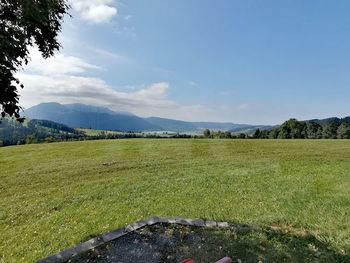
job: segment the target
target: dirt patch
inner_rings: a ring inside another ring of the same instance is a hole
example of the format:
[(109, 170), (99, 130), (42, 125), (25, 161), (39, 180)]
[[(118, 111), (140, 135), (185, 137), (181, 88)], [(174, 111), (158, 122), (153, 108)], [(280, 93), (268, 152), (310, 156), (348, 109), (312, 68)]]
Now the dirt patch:
[(193, 258), (199, 263), (212, 263), (225, 256), (230, 256), (236, 262), (346, 262), (350, 262), (349, 256), (341, 254), (331, 249), (328, 245), (318, 241), (315, 237), (308, 235), (297, 235), (274, 229), (260, 229), (245, 227), (240, 227), (223, 229), (215, 228), (188, 227), (178, 225), (162, 224), (149, 226), (107, 243), (85, 253), (72, 258), (69, 262), (74, 263), (90, 262), (115, 263), (127, 263), (131, 262), (150, 263), (178, 263), (187, 258)]

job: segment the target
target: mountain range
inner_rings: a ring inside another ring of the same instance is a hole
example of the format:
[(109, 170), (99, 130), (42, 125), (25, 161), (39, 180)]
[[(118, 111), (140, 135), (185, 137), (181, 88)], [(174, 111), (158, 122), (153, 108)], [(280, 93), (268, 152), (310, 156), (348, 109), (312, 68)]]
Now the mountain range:
[(104, 130), (141, 132), (160, 131), (186, 133), (202, 133), (204, 129), (227, 131), (235, 132), (237, 133), (254, 131), (259, 128), (261, 130), (273, 128), (273, 126), (241, 124), (213, 122), (190, 122), (163, 118), (155, 117), (143, 118), (128, 112), (116, 112), (104, 107), (99, 107), (81, 104), (61, 104), (53, 102), (42, 103), (25, 110), (23, 116), (33, 119), (39, 119), (52, 121), (64, 124), (74, 128), (88, 128), (100, 130)]

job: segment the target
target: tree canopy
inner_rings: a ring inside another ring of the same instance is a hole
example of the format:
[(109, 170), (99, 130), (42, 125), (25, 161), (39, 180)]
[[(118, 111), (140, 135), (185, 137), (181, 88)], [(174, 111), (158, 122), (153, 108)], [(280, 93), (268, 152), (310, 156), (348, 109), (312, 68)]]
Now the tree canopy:
[(350, 119), (348, 118), (341, 119), (333, 118), (333, 119), (313, 121), (299, 121), (295, 119), (291, 119), (285, 122), (280, 126), (271, 130), (267, 130), (261, 131), (257, 129), (252, 138), (294, 139), (350, 139)]
[(69, 8), (67, 0), (1, 0), (0, 5), (0, 111), (1, 117), (9, 116), (21, 121), (20, 114), (21, 108), (19, 104), (19, 98), (18, 89), (23, 87), (20, 81), (15, 75), (18, 70), (29, 61), (29, 47), (36, 45), (44, 58), (52, 56), (60, 47), (57, 37), (61, 30), (64, 17)]

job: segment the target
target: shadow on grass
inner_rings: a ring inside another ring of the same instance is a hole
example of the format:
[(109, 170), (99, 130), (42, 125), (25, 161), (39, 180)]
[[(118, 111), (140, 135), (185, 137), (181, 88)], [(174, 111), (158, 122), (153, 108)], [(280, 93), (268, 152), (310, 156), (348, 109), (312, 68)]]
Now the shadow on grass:
[(272, 228), (257, 228), (249, 226), (237, 225), (228, 229), (218, 228), (206, 228), (186, 227), (175, 225), (157, 225), (145, 228), (113, 241), (77, 257), (73, 258), (70, 262), (145, 262), (150, 263), (154, 262), (158, 263), (162, 262), (177, 263), (186, 258), (193, 258), (199, 263), (212, 263), (225, 256), (230, 256), (234, 262), (345, 262), (350, 262), (350, 255), (343, 254), (333, 249), (326, 243), (322, 242), (310, 234), (304, 232), (291, 230)]

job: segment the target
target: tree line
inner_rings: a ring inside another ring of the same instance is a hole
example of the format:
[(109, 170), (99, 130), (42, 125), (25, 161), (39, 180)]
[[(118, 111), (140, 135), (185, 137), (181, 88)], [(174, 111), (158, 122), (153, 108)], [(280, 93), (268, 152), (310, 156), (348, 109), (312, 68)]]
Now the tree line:
[(348, 119), (340, 120), (342, 119), (335, 119), (325, 123), (323, 125), (315, 121), (299, 121), (296, 119), (290, 119), (282, 124), (280, 127), (271, 130), (261, 131), (259, 129), (253, 134), (253, 138), (290, 139), (350, 139), (350, 123)]
[(276, 128), (268, 130), (262, 130), (258, 129), (252, 134), (248, 134), (244, 133), (236, 134), (228, 131), (224, 132), (220, 131), (211, 131), (208, 129), (204, 130), (203, 135), (206, 138), (228, 138), (226, 139), (234, 138), (247, 139), (245, 138), (262, 139), (350, 139), (350, 118), (340, 119), (335, 118), (329, 121), (299, 121), (293, 118), (283, 123), (283, 124)]
[(203, 136), (204, 138), (219, 139), (245, 139), (251, 137), (245, 133), (241, 133), (237, 134), (233, 132), (227, 131), (212, 131), (208, 129), (205, 129), (203, 132)]

